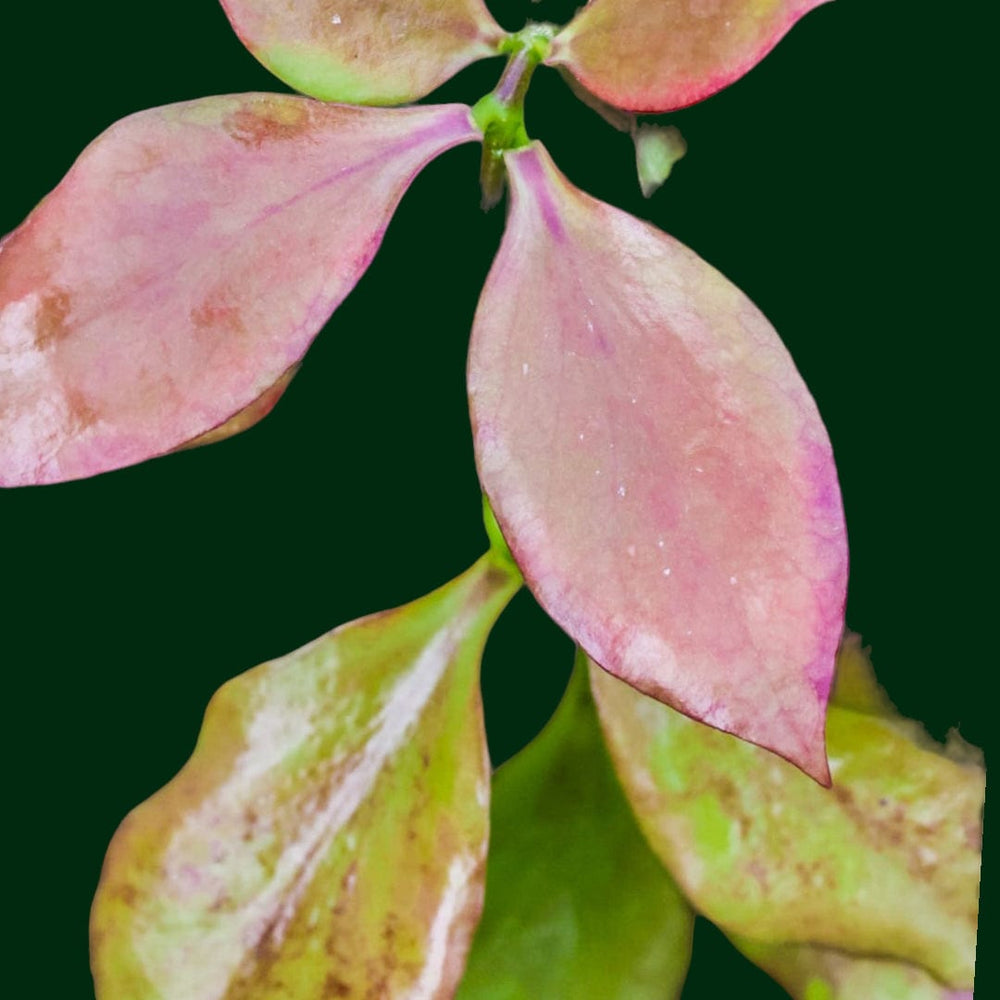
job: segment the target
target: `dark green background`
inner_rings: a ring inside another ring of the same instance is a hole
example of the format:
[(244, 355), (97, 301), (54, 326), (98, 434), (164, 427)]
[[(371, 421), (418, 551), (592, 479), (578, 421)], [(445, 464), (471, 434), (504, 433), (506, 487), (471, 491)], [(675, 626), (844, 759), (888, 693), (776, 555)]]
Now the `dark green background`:
[[(431, 164), (406, 195), (373, 265), (318, 339), (285, 399), (263, 425), (232, 441), (82, 482), (0, 493), (0, 561), (9, 918), (8, 953), (36, 982), (23, 997), (89, 997), (85, 926), (104, 848), (124, 812), (168, 780), (190, 752), (205, 704), (218, 684), (255, 663), (288, 652), (338, 623), (418, 597), (463, 570), (484, 549), (464, 387), (465, 349), (475, 302), (502, 232), (503, 208), (485, 216), (478, 210), (477, 147), (463, 146)], [(982, 29), (856, 0), (840, 0), (808, 15), (758, 68), (722, 94), (673, 116), (691, 150), (662, 191), (648, 203), (637, 193), (630, 142), (573, 99), (552, 71), (539, 70), (528, 98), (527, 124), (575, 184), (672, 232), (741, 286), (775, 323), (817, 399), (838, 458), (852, 548), (848, 624), (873, 645), (876, 668), (903, 712), (925, 719), (937, 736), (956, 724), (973, 743), (985, 744), (993, 710), (986, 686), (995, 673), (996, 559), (992, 282), (996, 262), (988, 198)], [(90, 5), (62, 2), (4, 13), (1, 233), (11, 229), (60, 178), (83, 146), (116, 119), (147, 107), (216, 93), (285, 89), (246, 54), (214, 0), (176, 0), (161, 6), (96, 0)], [(570, 666), (571, 645), (522, 592), (491, 637), (483, 675), (493, 758), (506, 758), (536, 732), (553, 707)], [(742, 982), (741, 996), (782, 996), (758, 975), (702, 928), (686, 999), (715, 997)], [(493, 60), (463, 72), (434, 98), (473, 101), (493, 86), (503, 64)], [(492, 5), (504, 27), (519, 28), (526, 18), (566, 20), (574, 3)]]

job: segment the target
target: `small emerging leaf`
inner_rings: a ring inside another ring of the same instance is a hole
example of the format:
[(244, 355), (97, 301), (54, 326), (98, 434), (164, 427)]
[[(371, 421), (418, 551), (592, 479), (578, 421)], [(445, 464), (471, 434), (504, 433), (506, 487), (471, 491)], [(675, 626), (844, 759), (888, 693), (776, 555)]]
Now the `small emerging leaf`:
[(488, 555), (455, 581), (419, 601), (342, 626), (295, 653), (253, 669), (223, 686), (210, 703), (195, 753), (173, 781), (126, 817), (111, 843), (91, 915), (92, 963), (99, 1000), (309, 1000), (322, 997), (431, 997), (452, 995), (480, 909), (488, 823), (489, 769), (479, 694), (478, 663), (489, 629), (518, 586), (517, 577)]
[(241, 40), (260, 62), (293, 88), (317, 98), (359, 104), (397, 104), (421, 98), (471, 62), (496, 54), (496, 47), (505, 34), (480, 0), (299, 0), (279, 4), (268, 0), (222, 0), (223, 8)]
[(827, 777), (823, 740), (825, 705), (840, 634), (846, 581), (846, 532), (830, 444), (813, 401), (773, 328), (749, 300), (714, 269), (668, 235), (571, 187), (538, 143), (506, 155), (512, 198), (507, 230), (477, 308), (469, 356), (469, 391), (480, 480), (525, 580), (547, 612), (606, 670), (694, 717), (777, 751), (822, 781)]
[(191, 442), (237, 432), (270, 409), (310, 342), (371, 262), (397, 203), (413, 178), (430, 159), (456, 144), (480, 138), (465, 107), (457, 105), (383, 110), (326, 105), (296, 96), (248, 94), (204, 99), (139, 113), (117, 123), (87, 148), (61, 183), (0, 246), (0, 485), (43, 483), (84, 477), (145, 460)]
[(641, 124), (637, 126), (632, 133), (636, 154), (636, 164), (641, 191), (644, 197), (649, 198), (659, 189), (669, 176), (675, 163), (687, 153), (687, 145), (677, 127)]
[(770, 51), (798, 19), (826, 0), (591, 0), (554, 39), (546, 63), (567, 67), (589, 91), (610, 104), (635, 111), (660, 112), (686, 107), (718, 91), (749, 71)]
[[(691, 720), (639, 694), (595, 667), (591, 672), (594, 694), (614, 762), (647, 838), (694, 906), (732, 935), (764, 946), (805, 944), (855, 955), (876, 955), (923, 969), (956, 991), (972, 988), (975, 962), (985, 772), (969, 752), (963, 761), (914, 732), (916, 723), (839, 705), (835, 694), (828, 715), (827, 731), (833, 788), (822, 789), (786, 763)], [(891, 982), (920, 975), (841, 966), (829, 955), (788, 952), (773, 957), (781, 982), (798, 982), (796, 968), (827, 967), (832, 980)], [(829, 996), (851, 998), (884, 995), (862, 989)], [(848, 657), (857, 656), (857, 644), (848, 647)]]
[(494, 775), (485, 909), (473, 943), (457, 1000), (673, 1000), (680, 996), (690, 957), (693, 913), (642, 837), (610, 764), (590, 694), (585, 659), (580, 655), (560, 707), (541, 734)]

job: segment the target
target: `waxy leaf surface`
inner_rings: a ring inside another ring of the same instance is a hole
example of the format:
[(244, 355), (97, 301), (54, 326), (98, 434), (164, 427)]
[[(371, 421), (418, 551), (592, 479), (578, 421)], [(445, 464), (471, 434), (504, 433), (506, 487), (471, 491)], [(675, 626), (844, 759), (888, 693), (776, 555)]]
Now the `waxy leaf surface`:
[(580, 656), (561, 705), (542, 733), (494, 775), (485, 905), (457, 1000), (539, 1000), (543, 998), (572, 998), (576, 1000), (674, 1000), (680, 995), (690, 958), (693, 913), (643, 838), (611, 766), (590, 695), (585, 659)]
[(471, 62), (496, 54), (496, 46), (505, 34), (480, 0), (301, 0), (277, 4), (270, 0), (222, 0), (222, 5), (241, 40), (260, 62), (293, 88), (320, 99), (362, 104), (398, 104), (422, 97)]
[(794, 1000), (973, 1000), (973, 990), (953, 990), (943, 985), (921, 967), (890, 960), (848, 954), (841, 951), (805, 945), (767, 945), (731, 935), (734, 944), (785, 988)]
[(319, 996), (435, 998), (452, 995), (481, 906), (487, 834), (490, 769), (481, 714), (478, 663), (489, 629), (520, 582), (491, 555), (449, 585), (412, 604), (345, 625), (289, 656), (264, 664), (224, 685), (211, 701), (194, 755), (170, 784), (127, 816), (110, 845), (92, 914), (92, 961), (99, 1000), (313, 1000)]
[(635, 111), (660, 112), (686, 107), (722, 89), (754, 67), (776, 44), (800, 17), (826, 0), (591, 0), (554, 39), (546, 63), (566, 66), (587, 89), (608, 103)]
[(118, 122), (87, 148), (60, 184), (0, 246), (0, 485), (17, 485), (80, 478), (141, 461), (197, 439), (250, 408), (226, 433), (246, 426), (270, 407), (308, 345), (372, 260), (397, 202), (417, 172), (434, 156), (461, 142), (479, 138), (466, 108), (457, 105), (388, 110), (333, 106), (294, 96), (250, 94), (208, 98), (140, 113)]
[[(594, 667), (590, 670), (595, 699), (616, 768), (648, 840), (694, 906), (729, 933), (766, 945), (806, 944), (856, 955), (878, 956), (920, 967), (954, 990), (970, 990), (974, 974), (985, 775), (975, 753), (956, 744), (947, 750), (932, 742), (913, 721), (859, 709), (853, 697), (841, 706), (835, 693), (828, 715), (827, 732), (833, 787), (822, 789), (790, 765), (748, 744), (694, 722), (640, 694)], [(866, 971), (842, 966), (832, 978), (867, 975)], [(794, 959), (798, 961), (827, 963), (820, 953)], [(846, 656), (858, 657), (857, 645), (846, 645)], [(882, 996), (861, 991), (842, 996)], [(789, 964), (779, 956), (775, 966)]]
[(571, 187), (538, 143), (506, 156), (513, 198), (506, 233), (478, 306), (470, 348), (469, 388), (479, 477), (524, 578), (548, 613), (605, 669), (693, 717), (778, 751), (821, 780), (826, 778), (823, 730), (826, 699), (841, 631), (846, 577), (846, 543), (842, 509), (830, 445), (813, 401), (774, 330), (751, 302), (719, 273), (671, 237)]

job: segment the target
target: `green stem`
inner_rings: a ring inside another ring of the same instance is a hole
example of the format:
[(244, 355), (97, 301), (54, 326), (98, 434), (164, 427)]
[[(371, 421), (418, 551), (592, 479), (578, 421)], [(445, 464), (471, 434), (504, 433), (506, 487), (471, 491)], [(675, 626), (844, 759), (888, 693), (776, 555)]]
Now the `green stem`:
[(530, 142), (524, 124), (524, 99), (534, 70), (547, 54), (551, 40), (558, 28), (550, 24), (530, 24), (520, 31), (504, 40), (500, 51), (510, 53), (508, 62), (495, 89), (480, 100), (472, 109), (473, 118), (483, 134), (483, 151), (481, 171), (482, 204), (484, 209), (489, 209), (498, 202), (502, 194), (505, 180), (503, 154), (506, 150), (522, 148)]
[(497, 562), (521, 579), (520, 571), (506, 543), (487, 497), (484, 493), (482, 498), (483, 506), (483, 521), (490, 544), (490, 553)]

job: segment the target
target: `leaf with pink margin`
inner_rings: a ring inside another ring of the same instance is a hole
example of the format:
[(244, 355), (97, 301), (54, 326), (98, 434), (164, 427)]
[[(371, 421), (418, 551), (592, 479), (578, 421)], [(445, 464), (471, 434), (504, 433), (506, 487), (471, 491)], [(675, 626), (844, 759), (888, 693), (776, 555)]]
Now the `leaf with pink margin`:
[[(974, 980), (985, 775), (980, 754), (956, 740), (944, 748), (932, 741), (918, 724), (893, 714), (866, 697), (867, 708), (859, 710), (856, 690), (841, 703), (838, 689), (831, 698), (827, 728), (833, 787), (823, 790), (790, 765), (757, 748), (695, 722), (646, 697), (592, 666), (591, 684), (605, 736), (619, 776), (648, 841), (695, 908), (717, 924), (743, 948), (747, 938), (764, 968), (772, 960), (779, 981), (794, 983), (803, 969), (824, 968), (832, 980), (894, 984), (897, 971), (848, 967), (823, 953), (829, 949), (851, 956), (876, 956), (922, 969), (956, 992), (970, 989)], [(769, 953), (771, 946), (810, 945), (815, 953)], [(862, 656), (857, 642), (846, 642), (841, 659)], [(842, 995), (851, 997), (883, 995), (861, 991)]]
[(478, 665), (489, 630), (521, 580), (504, 561), (490, 554), (448, 585), (409, 605), (344, 625), (296, 652), (253, 669), (224, 685), (211, 700), (193, 756), (170, 783), (126, 817), (110, 844), (91, 916), (91, 961), (99, 1000), (251, 1000), (311, 1000), (319, 996), (440, 997), (453, 994), (481, 908), (487, 840), (490, 769), (482, 717)]
[(482, 484), (525, 580), (549, 614), (605, 669), (687, 714), (781, 753), (822, 782), (828, 778), (822, 737), (825, 706), (842, 624), (847, 563), (845, 525), (830, 445), (813, 400), (772, 327), (744, 294), (688, 249), (658, 230), (571, 187), (538, 143), (506, 156), (512, 199), (506, 233), (479, 303), (471, 343), (468, 376), (476, 455)]
[(497, 45), (506, 35), (480, 0), (301, 0), (277, 5), (270, 0), (221, 0), (224, 10), (243, 43), (264, 66), (293, 88), (317, 98), (359, 104), (399, 104), (422, 97), (473, 61), (497, 55)]
[(754, 67), (774, 47), (798, 19), (827, 0), (591, 0), (553, 40), (546, 62), (567, 67), (588, 90), (607, 103), (634, 111), (663, 112), (689, 106), (724, 88)]
[(58, 186), (0, 246), (0, 486), (45, 483), (89, 476), (164, 454), (214, 430), (248, 407), (267, 408), (326, 320), (362, 275), (376, 252), (398, 200), (425, 163), (454, 145), (481, 138), (463, 105), (384, 110), (328, 105), (296, 96), (248, 94), (203, 99), (139, 113), (117, 123), (90, 145)]

